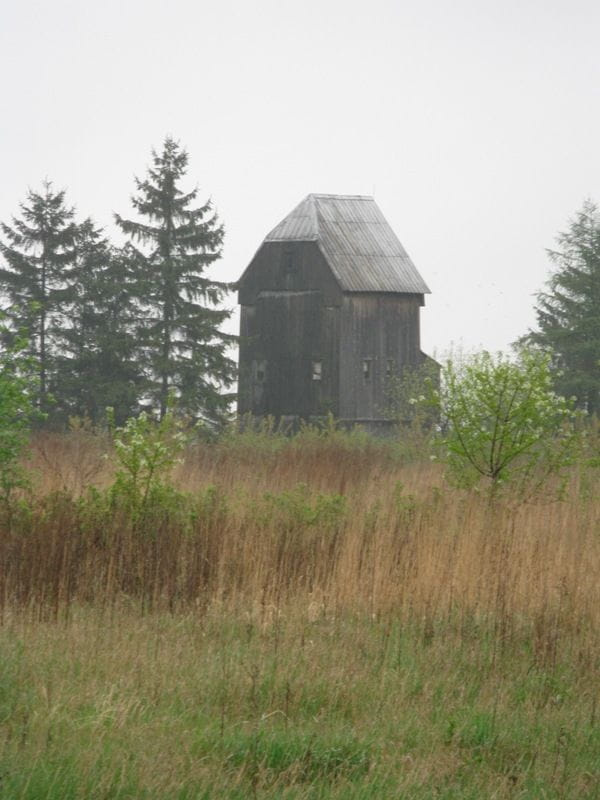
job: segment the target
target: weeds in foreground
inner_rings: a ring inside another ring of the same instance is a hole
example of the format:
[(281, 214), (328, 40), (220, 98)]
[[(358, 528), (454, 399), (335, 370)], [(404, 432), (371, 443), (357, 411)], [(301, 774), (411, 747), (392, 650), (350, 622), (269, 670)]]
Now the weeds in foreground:
[(353, 448), (312, 434), (306, 447), (284, 443), (276, 452), (253, 452), (229, 442), (190, 448), (162, 492), (147, 494), (142, 523), (110, 488), (115, 476), (100, 459), (94, 488), (64, 483), (74, 467), (60, 463), (71, 454), (92, 465), (95, 459), (62, 440), (43, 439), (47, 458), (61, 466), (61, 487), (40, 469), (40, 493), (34, 503), (22, 506), (0, 538), (0, 797), (13, 798), (304, 798), (596, 798), (600, 793), (598, 703), (600, 696), (600, 498), (595, 471), (573, 471), (563, 503), (534, 502), (506, 512), (475, 493), (446, 488), (438, 464), (402, 462), (388, 442)]
[(461, 628), (459, 616), (436, 624), (433, 637), (424, 645), (420, 624), (400, 621), (395, 615), (313, 614), (305, 604), (290, 604), (274, 619), (225, 611), (221, 604), (183, 615), (143, 615), (123, 606), (105, 612), (78, 607), (66, 626), (12, 618), (0, 632), (2, 695), (1, 771), (0, 797), (36, 800), (40, 798), (260, 797), (329, 798), (463, 797), (596, 798), (600, 784), (597, 756), (600, 738), (594, 707), (598, 684), (590, 667), (566, 651), (552, 663), (536, 663), (525, 630), (500, 654), (495, 652), (493, 626), (484, 621)]

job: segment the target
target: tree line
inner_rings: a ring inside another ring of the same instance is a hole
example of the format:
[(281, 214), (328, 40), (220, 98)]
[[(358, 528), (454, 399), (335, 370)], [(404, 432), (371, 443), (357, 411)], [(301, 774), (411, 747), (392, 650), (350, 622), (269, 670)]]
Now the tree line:
[[(187, 172), (188, 154), (176, 141), (167, 136), (159, 153), (153, 150), (151, 164), (144, 179), (136, 179), (132, 202), (136, 220), (115, 214), (115, 223), (126, 238), (125, 246), (116, 246), (90, 218), (78, 221), (63, 192), (46, 181), (39, 192), (29, 191), (18, 216), (0, 226), (0, 296), (3, 305), (0, 344), (6, 354), (20, 341), (21, 364), (28, 364), (36, 409), (47, 421), (64, 427), (70, 417), (88, 418), (95, 425), (103, 420), (107, 407), (112, 407), (117, 425), (145, 410), (163, 418), (173, 394), (183, 415), (218, 425), (226, 419), (234, 396), (229, 392), (235, 378), (235, 365), (227, 351), (236, 339), (220, 329), (231, 313), (221, 305), (231, 285), (211, 278), (206, 271), (221, 257), (224, 229), (210, 201), (198, 204), (198, 189), (185, 193), (180, 185)], [(557, 246), (548, 252), (553, 268), (547, 287), (537, 295), (536, 307), (537, 326), (516, 343), (539, 351), (549, 359), (555, 390), (591, 416), (600, 413), (600, 211), (588, 200), (557, 239)]]
[(222, 256), (224, 229), (210, 201), (198, 204), (198, 188), (185, 193), (180, 184), (187, 172), (188, 155), (178, 142), (167, 136), (159, 153), (153, 150), (151, 165), (143, 179), (136, 178), (132, 204), (137, 216), (134, 220), (115, 213), (115, 223), (127, 238), (124, 246), (115, 246), (91, 218), (78, 220), (64, 193), (47, 180), (40, 191), (29, 191), (18, 216), (0, 226), (0, 293), (3, 303), (2, 345), (6, 351), (20, 342), (19, 350), (32, 371), (36, 408), (50, 424), (66, 425), (70, 417), (88, 418), (92, 423), (101, 423), (108, 407), (112, 407), (117, 425), (147, 409), (164, 418), (170, 397), (174, 395), (181, 413), (216, 425), (226, 419), (233, 397), (229, 390), (235, 378), (235, 365), (227, 350), (236, 339), (220, 329), (232, 312), (221, 307), (230, 285), (207, 276), (207, 269)]
[(536, 306), (537, 328), (524, 336), (519, 343), (539, 349), (550, 355), (555, 388), (562, 396), (574, 398), (577, 406), (591, 415), (600, 415), (600, 213), (596, 204), (588, 199), (571, 221), (567, 229), (558, 235), (556, 247), (547, 251), (553, 268), (545, 289), (538, 294)]

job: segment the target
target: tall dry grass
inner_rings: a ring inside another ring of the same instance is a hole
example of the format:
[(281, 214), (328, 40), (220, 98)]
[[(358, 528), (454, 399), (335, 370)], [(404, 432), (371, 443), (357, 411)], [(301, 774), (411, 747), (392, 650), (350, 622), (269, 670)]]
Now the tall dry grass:
[(424, 637), (435, 636), (436, 626), (447, 621), (463, 630), (484, 620), (493, 621), (502, 647), (522, 635), (533, 635), (539, 658), (554, 659), (558, 648), (568, 646), (568, 630), (587, 631), (588, 645), (574, 656), (586, 660), (596, 646), (600, 624), (600, 493), (582, 490), (575, 473), (567, 500), (550, 503), (543, 499), (515, 508), (507, 504), (492, 505), (482, 496), (446, 488), (439, 466), (420, 461), (404, 465), (390, 444), (371, 441), (310, 439), (300, 446), (269, 442), (260, 450), (239, 442), (193, 446), (174, 476), (175, 485), (188, 493), (189, 508), (154, 509), (141, 526), (132, 524), (124, 511), (80, 499), (88, 485), (106, 486), (111, 480), (106, 441), (89, 435), (53, 436), (46, 434), (36, 440), (31, 465), (40, 475), (37, 504), (0, 536), (0, 601), (3, 610), (19, 606), (40, 615), (65, 615), (73, 602), (109, 606), (125, 601), (144, 609), (205, 609), (215, 604), (248, 611), (266, 621), (291, 602), (302, 603), (314, 614), (337, 614), (356, 609), (376, 616), (389, 613), (422, 625)]
[(405, 447), (359, 437), (306, 435), (296, 438), (239, 436), (191, 447), (173, 477), (178, 491), (166, 492), (140, 516), (105, 490), (114, 477), (106, 441), (85, 432), (65, 436), (39, 435), (33, 446), (34, 496), (5, 520), (0, 538), (0, 797), (9, 800), (84, 800), (106, 798), (349, 800), (407, 797), (419, 799), (597, 798), (600, 794), (598, 705), (600, 697), (600, 494), (595, 472), (575, 469), (562, 503), (541, 498), (520, 507), (447, 488), (439, 465), (408, 457)]

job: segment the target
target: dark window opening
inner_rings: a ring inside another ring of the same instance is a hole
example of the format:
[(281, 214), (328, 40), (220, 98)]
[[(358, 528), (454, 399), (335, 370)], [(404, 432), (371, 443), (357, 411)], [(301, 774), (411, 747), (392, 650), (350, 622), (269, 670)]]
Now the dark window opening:
[(313, 361), (312, 366), (312, 381), (322, 381), (322, 361)]
[(257, 382), (262, 383), (265, 381), (266, 375), (266, 361), (260, 361), (254, 362), (255, 374), (255, 378)]
[(282, 272), (286, 275), (290, 275), (294, 273), (295, 269), (295, 265), (294, 254), (292, 250), (284, 250), (282, 257)]
[(372, 359), (363, 359), (362, 364), (362, 369), (363, 377), (365, 382), (369, 382), (371, 380), (372, 372)]

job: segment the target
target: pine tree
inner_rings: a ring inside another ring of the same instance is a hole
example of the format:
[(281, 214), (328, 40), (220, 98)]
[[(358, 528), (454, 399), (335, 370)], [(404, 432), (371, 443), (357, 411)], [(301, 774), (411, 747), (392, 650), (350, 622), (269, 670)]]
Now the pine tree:
[(557, 237), (558, 248), (547, 252), (556, 269), (547, 283), (547, 290), (538, 295), (536, 311), (538, 330), (529, 334), (523, 339), (551, 352), (557, 373), (556, 388), (562, 395), (576, 397), (578, 406), (592, 413), (600, 414), (600, 213), (594, 203), (587, 201), (572, 221), (567, 231)]
[(135, 333), (136, 313), (134, 282), (131, 266), (131, 258), (127, 251), (114, 248), (89, 218), (78, 226), (75, 241), (76, 257), (72, 272), (74, 283), (65, 321), (55, 336), (60, 348), (57, 358), (56, 381), (53, 392), (57, 407), (56, 412), (63, 420), (72, 415), (89, 418), (95, 424), (103, 419), (107, 407), (112, 407), (117, 424), (121, 424), (136, 412), (143, 379), (137, 360), (137, 341)]
[(198, 207), (193, 207), (198, 195), (198, 188), (185, 194), (179, 186), (187, 171), (188, 156), (178, 143), (167, 137), (160, 153), (152, 151), (152, 164), (145, 179), (136, 179), (137, 194), (132, 198), (133, 206), (144, 221), (127, 220), (115, 214), (117, 224), (129, 236), (136, 253), (135, 265), (139, 276), (139, 298), (144, 319), (140, 335), (151, 403), (157, 407), (162, 418), (166, 412), (169, 394), (175, 392), (181, 411), (212, 421), (223, 419), (232, 398), (222, 391), (233, 382), (235, 365), (227, 355), (227, 346), (235, 339), (219, 329), (232, 312), (219, 307), (230, 287), (225, 283), (213, 280), (205, 275), (205, 270), (221, 257), (224, 230), (209, 201)]
[(65, 191), (53, 191), (52, 182), (46, 181), (41, 192), (29, 191), (25, 202), (21, 204), (21, 219), (14, 218), (12, 227), (5, 224), (0, 226), (8, 243), (0, 242), (0, 252), (4, 257), (8, 268), (0, 268), (0, 291), (8, 298), (9, 306), (6, 310), (13, 329), (21, 331), (28, 337), (29, 353), (39, 368), (39, 386), (38, 407), (45, 412), (48, 407), (48, 388), (52, 373), (55, 352), (52, 337), (62, 306), (68, 299), (72, 284), (70, 273), (75, 256), (74, 243), (77, 227), (74, 221), (74, 209), (65, 206)]

